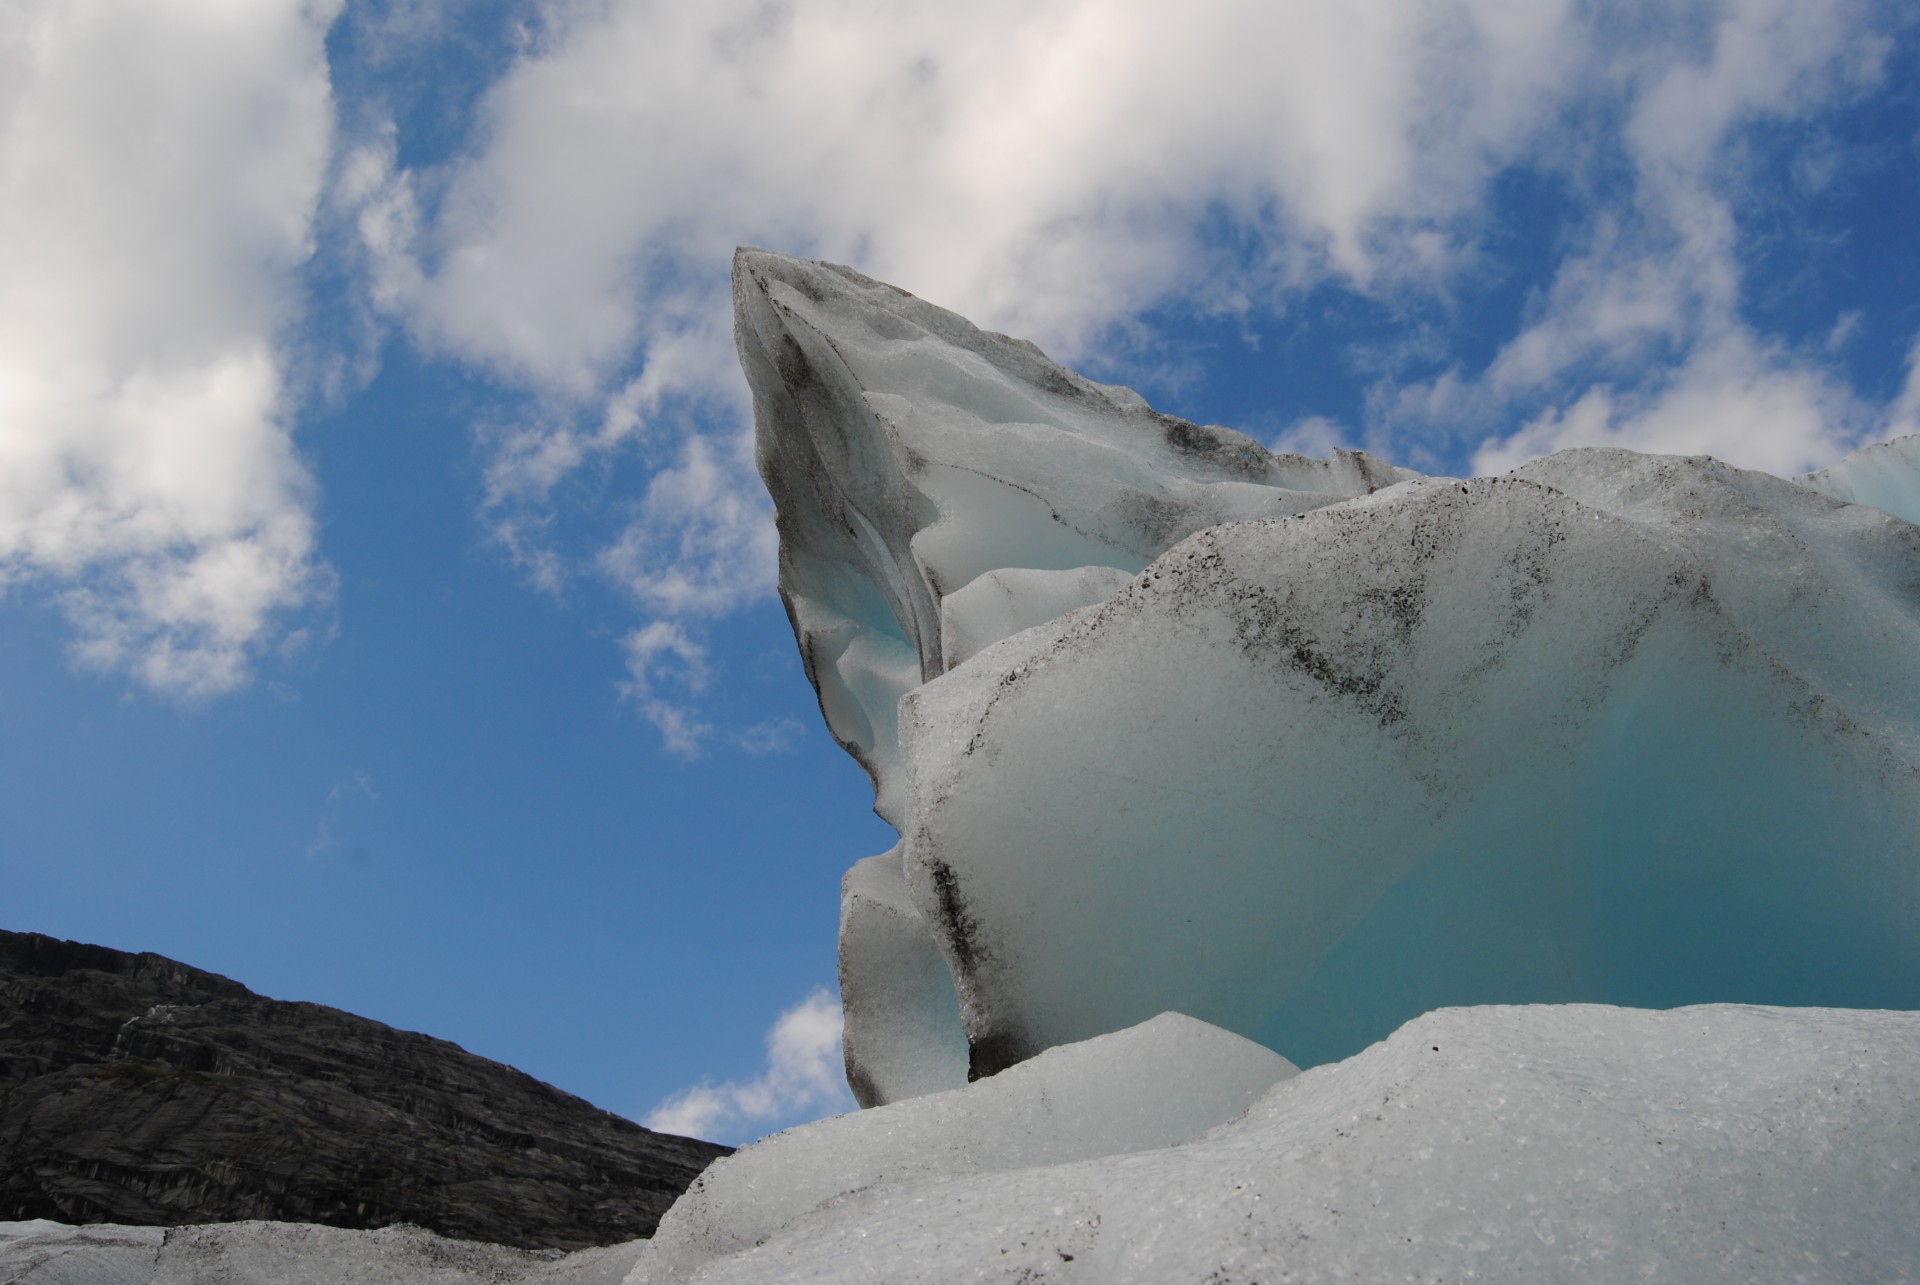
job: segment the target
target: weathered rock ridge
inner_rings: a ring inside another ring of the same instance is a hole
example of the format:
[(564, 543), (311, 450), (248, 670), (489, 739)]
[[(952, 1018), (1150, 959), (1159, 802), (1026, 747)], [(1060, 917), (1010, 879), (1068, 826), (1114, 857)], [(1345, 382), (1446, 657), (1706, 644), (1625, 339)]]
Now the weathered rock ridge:
[(649, 1236), (662, 1213), (705, 1166), (728, 1147), (653, 1132), (446, 1041), (395, 1029), (321, 1005), (266, 1000), (237, 982), (152, 954), (133, 954), (34, 934), (0, 931), (0, 1219), (167, 1225), (265, 1219), (364, 1229), (411, 1222), (451, 1237), (526, 1247), (571, 1249)]

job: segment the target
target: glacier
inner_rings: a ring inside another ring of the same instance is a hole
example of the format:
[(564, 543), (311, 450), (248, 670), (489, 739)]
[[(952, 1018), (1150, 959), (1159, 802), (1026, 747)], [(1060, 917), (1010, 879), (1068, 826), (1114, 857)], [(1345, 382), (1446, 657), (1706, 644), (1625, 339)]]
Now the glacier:
[(1155, 412), (1130, 391), (1088, 382), (1037, 351), (848, 269), (744, 249), (735, 258), (736, 331), (781, 537), (780, 588), (828, 727), (874, 779), (877, 811), (902, 837), (896, 849), (856, 864), (842, 886), (841, 970), (849, 1080), (863, 1106), (946, 1090), (1064, 1045), (1176, 1011), (1244, 1035), (1305, 1066), (1347, 1057), (1443, 1005), (1582, 1002), (1661, 1008), (1712, 1001), (1888, 1009), (1920, 1006), (1920, 528), (1895, 515), (1916, 490), (1912, 439), (1873, 448), (1798, 483), (1696, 457), (1567, 451), (1493, 479), (1423, 478), (1358, 452), (1313, 462)]

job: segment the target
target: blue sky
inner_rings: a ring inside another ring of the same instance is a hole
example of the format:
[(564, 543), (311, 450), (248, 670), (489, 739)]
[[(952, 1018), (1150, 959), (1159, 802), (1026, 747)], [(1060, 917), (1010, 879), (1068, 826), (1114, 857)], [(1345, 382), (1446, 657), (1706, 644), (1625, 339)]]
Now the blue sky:
[(835, 1106), (830, 989), (839, 873), (892, 842), (860, 774), (824, 735), (772, 588), (771, 525), (746, 444), (747, 406), (728, 339), (727, 256), (741, 242), (850, 262), (1181, 413), (1304, 450), (1361, 445), (1426, 471), (1496, 470), (1567, 444), (1700, 452), (1787, 474), (1920, 426), (1920, 30), (1904, 5), (1756, 0), (1596, 6), (1528, 0), (1153, 3), (989, 0), (941, 9), (866, 1), (22, 0), (0, 13), (0, 779), (0, 925), (169, 954), (283, 998), (318, 1001), (455, 1040), (638, 1119), (675, 1100), (681, 1125), (734, 1141)]

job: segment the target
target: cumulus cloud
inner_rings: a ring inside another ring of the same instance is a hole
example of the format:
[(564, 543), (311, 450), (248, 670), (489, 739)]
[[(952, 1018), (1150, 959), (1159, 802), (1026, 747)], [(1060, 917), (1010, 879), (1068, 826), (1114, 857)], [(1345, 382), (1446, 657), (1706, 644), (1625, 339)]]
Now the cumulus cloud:
[[(289, 436), (300, 395), (287, 347), (322, 183), (352, 240), (363, 302), (422, 347), (483, 372), (519, 399), (483, 430), (487, 523), (531, 580), (555, 591), (589, 570), (624, 588), (647, 619), (688, 623), (721, 615), (771, 587), (771, 517), (751, 465), (724, 282), (729, 249), (744, 241), (846, 260), (1074, 360), (1097, 359), (1164, 303), (1228, 315), (1280, 310), (1325, 285), (1389, 304), (1448, 293), (1487, 272), (1490, 193), (1502, 175), (1530, 169), (1573, 192), (1545, 287), (1486, 364), (1380, 384), (1351, 436), (1421, 464), (1445, 441), (1499, 464), (1573, 440), (1721, 451), (1745, 462), (1815, 462), (1910, 412), (1857, 405), (1823, 351), (1793, 351), (1746, 316), (1742, 219), (1757, 180), (1742, 161), (1757, 128), (1809, 121), (1879, 82), (1893, 18), (1868, 1), (1714, 0), (1619, 9), (1555, 0), (1206, 0), (1174, 10), (1147, 0), (994, 0), (946, 8), (850, 0), (546, 0), (516, 27), (507, 68), (483, 94), (466, 150), (421, 170), (375, 93), (353, 104), (351, 143), (329, 168), (333, 112), (324, 42), (340, 1), (18, 0), (0, 25), (0, 583), (39, 582), (67, 607), (80, 658), (178, 694), (223, 691), (325, 591), (308, 480)], [(457, 29), (441, 0), (381, 0), (351, 16), (366, 84)], [(565, 484), (620, 457), (644, 462), (639, 501), (580, 548), (556, 509), (605, 503), (606, 488)], [(1317, 449), (1348, 429), (1313, 417), (1284, 436)]]
[(704, 436), (686, 440), (674, 465), (653, 475), (637, 517), (602, 555), (603, 567), (646, 607), (670, 615), (707, 615), (723, 613), (772, 582), (777, 556), (770, 504), (751, 467), (750, 442), (742, 437), (721, 445)]
[[(769, 6), (756, 0), (671, 1), (547, 9), (544, 36), (486, 95), (476, 150), (436, 175), (431, 212), (389, 147), (373, 146), (356, 172), (361, 227), (379, 302), (423, 344), (538, 394), (545, 409), (499, 439), (489, 483), (503, 540), (518, 551), (542, 525), (519, 505), (541, 505), (560, 479), (636, 442), (669, 454), (634, 521), (599, 554), (599, 565), (656, 615), (713, 614), (768, 590), (774, 569), (770, 514), (737, 432), (745, 420), (730, 341), (725, 269), (735, 243), (762, 243), (844, 259), (1074, 357), (1115, 322), (1198, 281), (1217, 308), (1243, 308), (1248, 292), (1332, 271), (1363, 281), (1435, 272), (1455, 240), (1445, 221), (1474, 201), (1478, 182), (1533, 134), (1576, 47), (1567, 4), (1349, 2), (1189, 7), (1048, 0), (943, 9), (828, 0)], [(1265, 237), (1252, 262), (1221, 263), (1194, 226), (1223, 205)]]
[(824, 988), (817, 988), (800, 1004), (783, 1012), (766, 1038), (767, 1060), (763, 1073), (749, 1081), (699, 1085), (668, 1097), (641, 1122), (648, 1128), (663, 1132), (720, 1141), (746, 1142), (779, 1128), (853, 1109), (854, 1103), (845, 1084), (842, 1060), (843, 1017), (839, 1001)]
[[(356, 173), (360, 231), (377, 303), (420, 344), (524, 391), (535, 408), (493, 441), (488, 500), (501, 539), (536, 580), (556, 584), (570, 566), (597, 566), (655, 619), (711, 618), (768, 589), (774, 569), (769, 513), (740, 442), (745, 420), (728, 332), (725, 268), (733, 245), (747, 242), (847, 261), (1075, 362), (1101, 358), (1149, 309), (1169, 303), (1226, 316), (1279, 311), (1327, 285), (1398, 309), (1408, 299), (1440, 300), (1487, 273), (1494, 184), (1525, 169), (1568, 194), (1564, 227), (1530, 232), (1553, 247), (1547, 286), (1485, 364), (1380, 384), (1353, 436), (1419, 465), (1472, 452), (1503, 462), (1565, 440), (1614, 440), (1667, 449), (1722, 448), (1744, 461), (1815, 461), (1870, 423), (1820, 361), (1754, 329), (1744, 314), (1741, 213), (1753, 195), (1740, 144), (1764, 123), (1807, 122), (1878, 81), (1890, 17), (1865, 1), (1705, 0), (1665, 6), (1582, 6), (1567, 0), (1207, 0), (1175, 8), (1145, 0), (993, 0), (944, 8), (851, 0), (621, 0), (582, 6), (552, 2), (482, 103), (470, 150), (428, 174), (399, 167), (391, 142), (371, 142)], [(645, 457), (654, 478), (631, 522), (589, 551), (558, 549), (546, 517), (564, 480), (625, 453)], [(1311, 418), (1287, 431), (1291, 443), (1330, 443), (1337, 426)]]
[[(1475, 203), (1481, 182), (1551, 120), (1586, 37), (1570, 4), (1466, 0), (1432, 6), (1373, 0), (1165, 5), (1048, 0), (938, 8), (830, 0), (767, 6), (757, 0), (677, 1), (559, 10), (546, 46), (518, 63), (487, 97), (482, 148), (452, 175), (433, 230), (405, 251), (423, 270), (406, 315), (425, 342), (545, 387), (591, 397), (637, 358), (644, 368), (686, 330), (714, 320), (712, 285), (735, 242), (754, 240), (846, 258), (977, 317), (1072, 354), (1107, 325), (1217, 269), (1194, 226), (1218, 207), (1266, 237), (1256, 283), (1327, 270), (1365, 279), (1445, 265), (1452, 217)], [(682, 378), (732, 378), (730, 353), (687, 366)]]
[(339, 3), (266, 0), (239, 6), (209, 0), (20, 0), (0, 11), (0, 334), (0, 586), (34, 582), (57, 594), (74, 625), (82, 662), (131, 673), (158, 691), (193, 697), (240, 685), (260, 648), (289, 636), (288, 613), (326, 593), (327, 577), (316, 557), (309, 480), (293, 447), (285, 334), (300, 306), (295, 272), (311, 252), (312, 217), (329, 159), (332, 114), (323, 38)]

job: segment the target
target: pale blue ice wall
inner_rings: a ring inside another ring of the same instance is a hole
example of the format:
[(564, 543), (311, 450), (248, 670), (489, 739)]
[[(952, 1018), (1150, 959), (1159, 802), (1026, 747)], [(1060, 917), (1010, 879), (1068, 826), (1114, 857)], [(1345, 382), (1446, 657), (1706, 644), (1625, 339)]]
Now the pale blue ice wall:
[(1175, 1009), (1256, 1037), (1302, 1065), (1348, 1055), (1431, 1007), (1471, 1003), (1582, 1000), (1653, 1007), (1708, 1001), (1920, 1008), (1920, 527), (1717, 462), (1600, 451), (1558, 455), (1506, 479), (1415, 482), (1292, 519), (1221, 527), (1179, 545), (1108, 603), (1002, 643), (902, 701), (909, 778), (906, 871), (918, 905), (948, 946), (974, 1051), (1004, 1061)]

